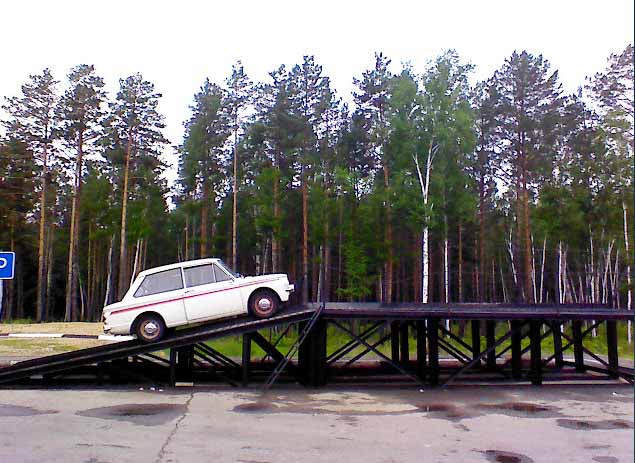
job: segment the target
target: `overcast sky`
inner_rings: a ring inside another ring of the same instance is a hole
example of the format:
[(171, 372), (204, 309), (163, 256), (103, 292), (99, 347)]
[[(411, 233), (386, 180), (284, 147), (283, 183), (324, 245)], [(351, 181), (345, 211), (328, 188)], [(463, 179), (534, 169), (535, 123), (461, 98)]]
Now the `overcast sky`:
[[(454, 48), (462, 58), (475, 65), (474, 80), (488, 78), (514, 50), (526, 50), (544, 56), (559, 73), (566, 92), (571, 92), (584, 82), (585, 77), (603, 69), (610, 54), (620, 52), (633, 41), (634, 27), (633, 0), (579, 1), (552, 0), (514, 1), (351, 1), (347, 0), (283, 1), (197, 1), (181, 0), (174, 2), (126, 0), (92, 1), (16, 1), (6, 0), (0, 8), (0, 98), (17, 95), (29, 76), (49, 66), (57, 79), (63, 81), (70, 67), (83, 63), (95, 65), (98, 73), (105, 78), (112, 96), (116, 92), (119, 78), (139, 72), (163, 94), (159, 109), (166, 117), (166, 135), (174, 145), (181, 142), (183, 121), (189, 117), (188, 105), (206, 77), (221, 84), (230, 73), (232, 64), (240, 58), (253, 81), (265, 81), (270, 71), (282, 64), (290, 66), (301, 61), (304, 54), (313, 54), (341, 96), (347, 100), (353, 88), (352, 79), (374, 64), (374, 51), (383, 51), (393, 62), (395, 72), (402, 61), (410, 61), (419, 73), (428, 61), (445, 49)], [(166, 161), (175, 162), (171, 155)]]

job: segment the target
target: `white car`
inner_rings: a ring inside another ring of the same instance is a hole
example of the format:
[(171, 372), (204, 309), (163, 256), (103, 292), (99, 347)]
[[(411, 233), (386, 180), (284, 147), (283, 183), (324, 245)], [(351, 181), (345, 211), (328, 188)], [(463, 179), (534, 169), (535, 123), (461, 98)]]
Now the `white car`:
[(146, 270), (139, 274), (121, 301), (104, 307), (102, 317), (105, 332), (111, 334), (132, 334), (146, 342), (156, 341), (164, 336), (166, 329), (188, 324), (241, 315), (250, 313), (259, 318), (266, 318), (274, 314), (282, 303), (287, 302), (294, 289), (286, 274), (275, 274), (247, 277), (233, 273), (220, 259), (208, 258), (178, 263)]

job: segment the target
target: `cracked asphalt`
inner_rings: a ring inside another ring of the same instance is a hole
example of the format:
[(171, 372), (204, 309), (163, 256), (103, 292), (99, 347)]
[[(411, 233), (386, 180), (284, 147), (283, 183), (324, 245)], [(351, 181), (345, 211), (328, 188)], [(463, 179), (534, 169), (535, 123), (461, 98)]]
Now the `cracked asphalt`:
[(632, 386), (612, 384), (592, 386), (498, 387), (459, 387), (446, 390), (388, 389), (327, 389), (277, 388), (264, 395), (254, 389), (214, 389), (182, 388), (162, 390), (112, 389), (0, 390), (0, 462), (164, 463), (219, 462), (261, 463), (288, 462), (495, 462), (518, 463), (545, 462), (632, 462), (634, 458), (633, 441), (633, 390)]

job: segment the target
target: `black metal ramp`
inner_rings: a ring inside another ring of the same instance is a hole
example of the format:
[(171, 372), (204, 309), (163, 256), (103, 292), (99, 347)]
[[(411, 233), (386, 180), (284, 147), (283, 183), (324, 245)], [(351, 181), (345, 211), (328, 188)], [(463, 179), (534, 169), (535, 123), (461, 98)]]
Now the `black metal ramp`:
[(312, 317), (316, 309), (304, 307), (291, 307), (272, 317), (265, 319), (258, 319), (251, 316), (236, 318), (216, 323), (178, 330), (173, 334), (155, 343), (146, 343), (136, 340), (132, 340), (39, 358), (20, 362), (8, 367), (0, 368), (0, 383), (5, 383), (38, 375), (48, 374), (71, 370), (79, 367), (171, 348), (187, 346), (225, 336), (251, 332), (278, 325), (298, 322), (308, 320)]

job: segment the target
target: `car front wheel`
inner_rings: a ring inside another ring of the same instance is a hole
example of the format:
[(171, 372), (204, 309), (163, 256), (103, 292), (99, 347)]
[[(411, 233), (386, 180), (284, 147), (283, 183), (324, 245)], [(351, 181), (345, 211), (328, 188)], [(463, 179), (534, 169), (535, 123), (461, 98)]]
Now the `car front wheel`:
[(258, 318), (267, 318), (275, 314), (278, 308), (279, 302), (277, 297), (272, 291), (261, 290), (254, 293), (250, 299), (250, 312)]
[(166, 328), (162, 318), (154, 314), (147, 314), (141, 316), (136, 325), (135, 333), (140, 340), (148, 343), (157, 341), (162, 338), (165, 333)]

